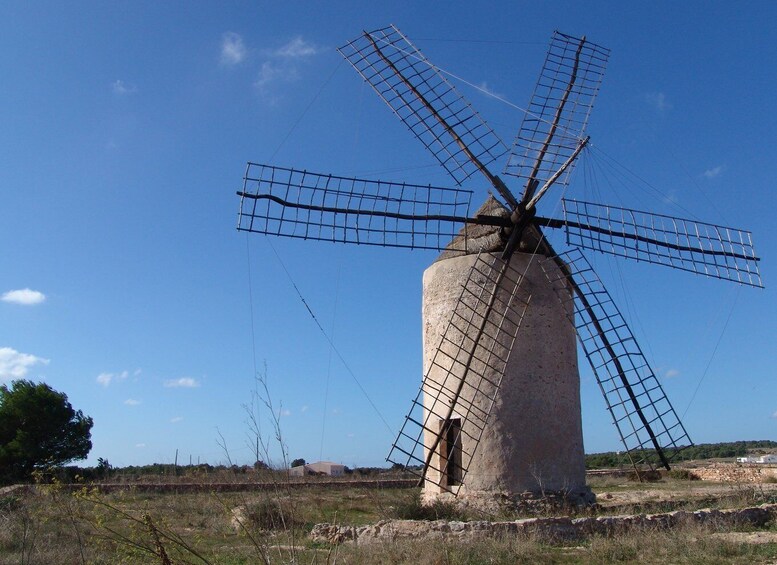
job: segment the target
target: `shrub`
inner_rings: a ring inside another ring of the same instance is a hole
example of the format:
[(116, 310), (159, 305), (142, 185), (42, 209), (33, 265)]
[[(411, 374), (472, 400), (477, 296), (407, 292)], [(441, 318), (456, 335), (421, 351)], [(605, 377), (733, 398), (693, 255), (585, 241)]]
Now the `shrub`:
[(425, 520), (429, 521), (438, 520), (463, 520), (467, 517), (454, 502), (440, 500), (436, 500), (430, 504), (422, 504), (420, 491), (407, 501), (395, 505), (392, 513), (392, 517), (400, 519), (413, 520)]
[(627, 476), (627, 480), (634, 482), (656, 482), (661, 480), (662, 476), (660, 471), (656, 470), (643, 470), (638, 473), (635, 471), (631, 471)]
[(700, 477), (698, 475), (687, 469), (679, 469), (675, 468), (670, 470), (666, 474), (668, 478), (679, 480), (696, 481), (700, 480)]
[(8, 495), (0, 497), (0, 512), (5, 511), (14, 511), (19, 509), (22, 505), (21, 499), (19, 497), (12, 495)]
[(303, 523), (297, 518), (290, 501), (267, 498), (252, 504), (247, 505), (245, 515), (247, 523), (245, 527), (252, 527), (261, 530), (267, 530), (271, 531), (282, 530), (287, 530)]

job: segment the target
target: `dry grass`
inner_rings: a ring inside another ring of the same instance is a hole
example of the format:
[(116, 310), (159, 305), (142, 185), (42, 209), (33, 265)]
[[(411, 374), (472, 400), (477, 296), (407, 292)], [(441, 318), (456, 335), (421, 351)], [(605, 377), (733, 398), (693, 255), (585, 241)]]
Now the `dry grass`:
[[(85, 490), (71, 495), (55, 487), (28, 494), (0, 498), (0, 564), (135, 563), (202, 563), (227, 564), (270, 563), (412, 563), (416, 564), (497, 563), (762, 563), (777, 560), (777, 544), (749, 545), (710, 535), (718, 530), (692, 525), (668, 531), (647, 531), (554, 544), (533, 537), (515, 537), (464, 544), (399, 542), (364, 547), (348, 545), (333, 547), (313, 544), (306, 535), (314, 523), (325, 522), (358, 525), (398, 516), (416, 504), (416, 489), (367, 490), (354, 488), (339, 490), (320, 488), (288, 489), (280, 485), (276, 492), (252, 493), (231, 493), (151, 494), (130, 492), (98, 495)], [(242, 522), (235, 527), (233, 509), (243, 506), (246, 510)], [(753, 490), (741, 495), (739, 502), (752, 503)], [(676, 486), (678, 493), (687, 493), (685, 484)], [(675, 488), (669, 483), (663, 484), (664, 490)]]

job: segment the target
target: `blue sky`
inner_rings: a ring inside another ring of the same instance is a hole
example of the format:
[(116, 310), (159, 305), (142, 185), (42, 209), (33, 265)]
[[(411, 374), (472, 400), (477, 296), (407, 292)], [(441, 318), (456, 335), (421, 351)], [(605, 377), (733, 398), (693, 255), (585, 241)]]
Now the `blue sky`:
[[(445, 8), (399, 1), (378, 7), (359, 2), (305, 3), (7, 2), (0, 5), (0, 194), (2, 198), (0, 296), (0, 381), (24, 378), (46, 381), (94, 419), (92, 463), (100, 456), (117, 465), (174, 461), (225, 462), (219, 432), (236, 462), (251, 462), (244, 404), (250, 401), (255, 367), (265, 372), (291, 458), (325, 459), (352, 465), (381, 464), (421, 379), (420, 277), (435, 253), (264, 238), (235, 231), (238, 197), (246, 160), (396, 181), (451, 185), (450, 179), (334, 50), (360, 33), (394, 23), (437, 65), (522, 107), (528, 102), (553, 29), (584, 36), (613, 50), (588, 130), (593, 144), (588, 164), (610, 159), (644, 182), (624, 183), (603, 174), (591, 183), (578, 165), (566, 195), (746, 228), (753, 232), (767, 290), (752, 289), (654, 266), (589, 256), (622, 309), (694, 442), (777, 438), (777, 380), (775, 374), (774, 229), (777, 123), (772, 97), (777, 88), (777, 5), (771, 2), (592, 2), (447, 3)], [(620, 448), (592, 375), (584, 369), (581, 376), (586, 450), (590, 452)], [(510, 142), (522, 119), (520, 111), (463, 84), (456, 85), (503, 139)], [(340, 353), (335, 354), (298, 297), (293, 281)], [(479, 178), (466, 184), (480, 200), (487, 192)], [(548, 194), (542, 212), (550, 215), (560, 194)], [(261, 414), (262, 434), (271, 437), (266, 413)]]

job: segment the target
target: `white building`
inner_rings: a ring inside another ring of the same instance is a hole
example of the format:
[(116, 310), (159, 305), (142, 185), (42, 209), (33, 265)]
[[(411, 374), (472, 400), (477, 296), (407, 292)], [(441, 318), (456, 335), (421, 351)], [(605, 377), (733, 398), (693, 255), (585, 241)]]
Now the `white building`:
[(325, 475), (335, 477), (343, 476), (345, 473), (345, 466), (340, 464), (322, 461), (293, 467), (289, 469), (289, 476)]
[(765, 464), (777, 464), (777, 454), (771, 454), (755, 457), (738, 457), (737, 460), (738, 463)]

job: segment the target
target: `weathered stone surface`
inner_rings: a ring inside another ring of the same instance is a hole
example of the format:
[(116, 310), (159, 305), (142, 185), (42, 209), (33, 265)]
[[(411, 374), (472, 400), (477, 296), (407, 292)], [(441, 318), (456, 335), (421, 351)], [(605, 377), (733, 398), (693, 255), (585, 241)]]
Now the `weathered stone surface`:
[(317, 524), (309, 534), (314, 541), (336, 544), (347, 542), (361, 544), (382, 543), (405, 539), (422, 540), (450, 540), (465, 542), (488, 538), (503, 538), (508, 536), (531, 535), (551, 539), (573, 539), (596, 535), (610, 535), (636, 529), (662, 529), (674, 527), (690, 522), (707, 523), (723, 526), (741, 526), (762, 527), (777, 518), (777, 504), (764, 504), (757, 507), (721, 510), (715, 509), (704, 509), (693, 512), (679, 511), (657, 514), (574, 518), (563, 517), (535, 518), (499, 522), (477, 521), (468, 522), (454, 521), (433, 521), (393, 520), (381, 521), (373, 525), (358, 527)]
[(357, 539), (357, 529), (351, 526), (339, 526), (326, 523), (316, 524), (313, 528), (310, 535), (314, 541), (322, 541), (334, 544), (339, 544), (348, 541), (352, 541)]
[(232, 528), (239, 534), (244, 528), (248, 526), (246, 508), (244, 505), (241, 505), (232, 509), (230, 523)]
[[(458, 491), (457, 501), (477, 507), (479, 498), (487, 511), (502, 498), (509, 503), (525, 491), (532, 495), (563, 492), (569, 499), (589, 504), (595, 499), (586, 486), (575, 331), (569, 320), (571, 301), (564, 305), (540, 266), (540, 258), (532, 254), (516, 253), (512, 256), (508, 278), (524, 277), (519, 296), (522, 301), (531, 298), (514, 345), (508, 355), (507, 344), (486, 343), (497, 355), (509, 359), (503, 375), (490, 368), (475, 367), (487, 376), (483, 381), (474, 377), (468, 381), (478, 382), (477, 390), (471, 386), (462, 388), (459, 403), (453, 407), (452, 417), (462, 419), (463, 465), (467, 472), (463, 485), (452, 487)], [(424, 272), (423, 326), (424, 348), (424, 374), (428, 375), (424, 399), (425, 410), (435, 415), (429, 427), (441, 426), (445, 415), (449, 413), (450, 395), (438, 395), (439, 389), (456, 390), (457, 384), (445, 381), (449, 373), (432, 363), (461, 294), (461, 290), (476, 260), (475, 256), (467, 255), (437, 261)], [(441, 453), (436, 453), (427, 474), (424, 497), (427, 502), (447, 493), (435, 484), (440, 480), (438, 470), (445, 467)], [(487, 410), (488, 398), (496, 398), (484, 433), (470, 423), (467, 414), (473, 413), (471, 405)], [(459, 335), (449, 336), (447, 355), (455, 356), (455, 344), (464, 339)], [(435, 434), (428, 432), (423, 440), (428, 450), (434, 443)], [(500, 290), (500, 300), (506, 301), (507, 289)], [(509, 318), (515, 322), (521, 316), (517, 313)], [(480, 438), (476, 451), (474, 447), (475, 437)], [(560, 291), (569, 295), (569, 288)], [(470, 460), (466, 455), (475, 451)]]
[(692, 472), (704, 481), (735, 483), (761, 483), (773, 480), (777, 477), (777, 466), (773, 465), (757, 464), (748, 464), (716, 463), (705, 467), (693, 468)]

